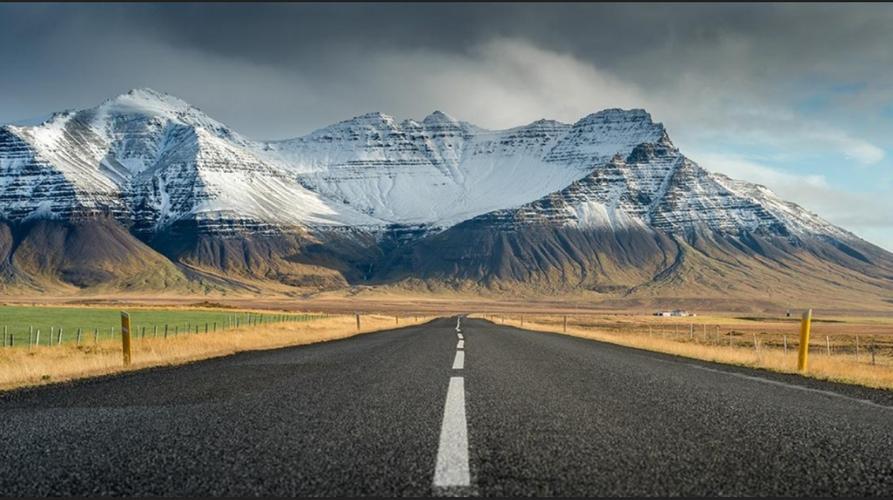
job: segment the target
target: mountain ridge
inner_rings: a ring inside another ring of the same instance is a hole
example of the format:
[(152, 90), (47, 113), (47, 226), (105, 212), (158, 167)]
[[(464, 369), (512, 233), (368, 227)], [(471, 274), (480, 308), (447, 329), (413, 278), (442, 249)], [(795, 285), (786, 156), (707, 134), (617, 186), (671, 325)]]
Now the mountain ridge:
[[(576, 289), (624, 295), (688, 289), (723, 294), (717, 281), (685, 266), (692, 262), (730, 277), (736, 271), (726, 263), (742, 258), (740, 267), (775, 273), (820, 262), (847, 278), (836, 286), (872, 296), (888, 296), (893, 288), (893, 256), (761, 186), (704, 170), (677, 149), (664, 126), (643, 109), (607, 109), (586, 115), (572, 124), (545, 119), (503, 130), (486, 130), (436, 110), (420, 121), (402, 120), (377, 112), (360, 115), (289, 140), (257, 141), (243, 136), (180, 99), (151, 89), (136, 89), (85, 110), (56, 113), (39, 124), (0, 126), (0, 230), (1, 282), (35, 289), (60, 283), (88, 289), (102, 283), (105, 270), (88, 279), (72, 279), (67, 261), (86, 262), (66, 253), (37, 267), (16, 256), (23, 242), (36, 238), (36, 221), (50, 220), (59, 234), (76, 234), (91, 220), (115, 242), (129, 234), (135, 241), (114, 247), (132, 253), (175, 283), (208, 282), (207, 290), (226, 289), (226, 280), (273, 283), (322, 290), (361, 284), (434, 283), (499, 290), (542, 288), (550, 293)], [(133, 277), (109, 275), (106, 281), (135, 284), (138, 265), (127, 264)], [(832, 293), (820, 274), (808, 273), (824, 293)], [(121, 255), (108, 262), (131, 262)], [(801, 290), (795, 283), (781, 288)], [(741, 274), (742, 283), (755, 279)]]

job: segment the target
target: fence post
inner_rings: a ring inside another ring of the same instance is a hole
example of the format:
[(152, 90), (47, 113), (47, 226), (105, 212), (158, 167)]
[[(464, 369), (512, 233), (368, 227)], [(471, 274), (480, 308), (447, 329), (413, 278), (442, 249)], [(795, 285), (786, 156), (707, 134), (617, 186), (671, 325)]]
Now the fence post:
[(784, 355), (786, 356), (788, 351), (787, 338), (786, 333), (783, 337)]
[(759, 349), (757, 337), (756, 333), (754, 333), (752, 334), (753, 338), (753, 344), (755, 352), (759, 353)]
[(39, 327), (36, 331), (35, 341), (35, 345), (38, 346), (39, 346), (40, 331)]
[(871, 364), (873, 365), (877, 364), (875, 362), (875, 354), (876, 348), (874, 338), (872, 338), (870, 349), (871, 357)]
[(212, 332), (215, 333), (216, 333), (216, 328), (217, 322), (215, 322), (217, 321), (213, 322), (213, 328)]
[(131, 363), (131, 320), (129, 314), (125, 312), (121, 312), (121, 330), (123, 354), (123, 362), (124, 366), (129, 366)]
[(157, 325), (153, 325), (153, 338), (156, 338), (157, 336), (157, 332), (158, 328)]
[(58, 335), (58, 338), (57, 345), (61, 345), (62, 340), (63, 336), (63, 329), (64, 328), (60, 327)]
[(802, 372), (808, 370), (808, 362), (809, 344), (810, 332), (812, 313), (812, 309), (809, 309), (803, 313), (801, 322), (800, 341), (798, 356), (798, 371)]
[(831, 351), (830, 340), (829, 336), (826, 336), (827, 355), (830, 356), (831, 356)]
[(693, 323), (691, 323), (690, 326), (690, 340), (693, 340)]
[(94, 337), (93, 335), (94, 340), (94, 344), (95, 346), (98, 342), (98, 328), (94, 328)]
[(563, 320), (563, 332), (566, 333), (567, 331), (567, 315), (564, 315)]
[(396, 314), (395, 317), (395, 325), (399, 325), (399, 318)]
[(356, 327), (357, 331), (359, 331), (361, 327), (360, 326), (360, 317), (359, 313), (355, 313), (356, 319)]
[(168, 324), (165, 324), (164, 331), (164, 338), (166, 339), (168, 336)]
[(76, 346), (79, 346), (81, 342), (81, 335), (82, 331), (81, 328), (78, 328), (76, 334)]

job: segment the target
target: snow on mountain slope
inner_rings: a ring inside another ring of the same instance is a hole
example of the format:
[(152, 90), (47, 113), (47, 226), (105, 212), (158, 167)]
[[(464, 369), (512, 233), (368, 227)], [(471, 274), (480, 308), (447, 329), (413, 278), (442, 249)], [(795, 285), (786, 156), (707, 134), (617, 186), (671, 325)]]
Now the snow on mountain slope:
[(82, 113), (108, 146), (109, 154), (128, 169), (132, 174), (137, 174), (153, 165), (158, 159), (159, 149), (165, 142), (165, 137), (169, 127), (184, 126), (204, 130), (212, 135), (241, 146), (248, 144), (248, 140), (233, 132), (229, 128), (178, 98), (148, 89), (136, 89), (106, 101), (97, 107)]
[(0, 202), (0, 217), (16, 220), (29, 216), (66, 217), (95, 213), (109, 213), (120, 219), (133, 219), (137, 228), (156, 229), (183, 217), (250, 222), (256, 225), (382, 225), (381, 221), (365, 216), (337, 203), (331, 203), (302, 187), (293, 176), (264, 162), (251, 153), (251, 142), (180, 99), (147, 89), (136, 89), (87, 110), (57, 114), (39, 125), (19, 127), (7, 126), (0, 129)]
[(165, 143), (168, 127), (180, 125), (206, 127), (219, 133), (226, 133), (226, 128), (178, 99), (146, 89), (138, 89), (106, 101), (95, 108), (74, 112), (56, 113), (44, 122), (30, 126), (7, 126), (0, 129), (0, 180), (0, 186), (6, 187), (0, 194), (0, 199), (11, 199), (0, 208), (0, 215), (15, 219), (29, 214), (36, 215), (67, 217), (74, 213), (107, 212), (123, 218), (127, 213), (126, 199), (132, 177), (156, 161), (159, 148)]
[(418, 234), (444, 229), (481, 215), (498, 223), (537, 220), (596, 227), (644, 226), (670, 232), (684, 232), (702, 228), (725, 233), (760, 231), (794, 235), (816, 233), (848, 239), (855, 237), (795, 205), (778, 199), (765, 188), (707, 173), (688, 160), (672, 145), (665, 129), (643, 110), (608, 109), (587, 116), (572, 125), (545, 120), (506, 130), (485, 130), (437, 111), (423, 119), (398, 121), (379, 112), (358, 116), (293, 140), (266, 142), (249, 140), (178, 98), (147, 89), (136, 89), (87, 110), (54, 114), (40, 125), (0, 127), (0, 219), (17, 220), (29, 217), (68, 217), (79, 214), (106, 213), (131, 223), (139, 231), (153, 232), (184, 218), (205, 221), (204, 228), (240, 226), (255, 231), (290, 225), (311, 228), (356, 227), (375, 232), (400, 226), (422, 228)]
[(256, 228), (266, 226), (303, 226), (347, 225), (360, 226), (380, 225), (380, 221), (342, 207), (338, 210), (317, 195), (303, 188), (286, 172), (264, 163), (248, 152), (202, 128), (184, 127), (171, 130), (154, 166), (135, 177), (133, 189), (134, 205), (137, 209), (137, 218), (145, 229), (156, 230), (174, 221), (187, 217), (204, 221), (206, 228), (212, 228), (216, 221), (230, 225), (237, 223)]
[(3, 126), (0, 130), (0, 217), (14, 220), (32, 216), (68, 216), (74, 212), (105, 211), (118, 215), (126, 212), (121, 189), (126, 180), (125, 169), (112, 158), (107, 158), (102, 140), (91, 127), (74, 114), (59, 114), (37, 127)]
[(795, 204), (781, 200), (767, 188), (706, 171), (683, 156), (664, 135), (655, 143), (644, 143), (635, 147), (628, 156), (617, 155), (609, 161), (595, 167), (590, 174), (562, 189), (518, 208), (495, 211), (478, 218), (478, 222), (506, 228), (522, 224), (547, 224), (600, 229), (655, 229), (672, 234), (689, 234), (703, 230), (726, 235), (757, 234), (800, 237), (823, 235), (846, 239), (857, 239), (853, 235), (824, 221)]
[(655, 141), (665, 134), (662, 125), (652, 122), (650, 115), (641, 110), (607, 110), (586, 117), (573, 125), (544, 120), (508, 130), (490, 131), (456, 120), (441, 112), (434, 112), (420, 122), (408, 120), (399, 123), (392, 117), (378, 113), (363, 115), (317, 131), (299, 139), (264, 144), (262, 154), (297, 173), (305, 185), (325, 196), (340, 200), (376, 217), (398, 224), (425, 224), (443, 228), (493, 210), (520, 205), (563, 187), (587, 174), (593, 165), (618, 153), (626, 154), (639, 143)]

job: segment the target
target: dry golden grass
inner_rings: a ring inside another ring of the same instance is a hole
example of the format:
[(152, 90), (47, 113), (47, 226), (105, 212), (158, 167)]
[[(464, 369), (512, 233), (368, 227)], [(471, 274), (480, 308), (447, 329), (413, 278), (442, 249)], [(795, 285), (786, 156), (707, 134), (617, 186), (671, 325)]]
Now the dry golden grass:
[[(754, 349), (752, 341), (748, 344), (738, 338), (731, 348), (726, 339), (717, 341), (709, 337), (705, 343), (698, 334), (689, 338), (688, 321), (682, 334), (677, 336), (669, 332), (662, 334), (653, 330), (649, 333), (648, 327), (613, 331), (574, 324), (580, 319), (569, 318), (567, 332), (563, 331), (563, 318), (559, 316), (540, 316), (524, 315), (523, 324), (520, 316), (497, 316), (495, 322), (529, 330), (570, 335), (646, 350), (676, 355), (694, 359), (770, 370), (775, 372), (797, 374), (797, 353), (793, 338), (786, 355), (783, 349), (772, 346), (758, 337), (756, 342), (760, 349)], [(808, 371), (802, 375), (813, 378), (883, 389), (893, 389), (893, 358), (884, 354), (875, 356), (873, 365), (871, 355), (863, 349), (858, 357), (851, 353), (835, 353), (830, 356), (820, 352), (819, 344), (811, 342)], [(715, 324), (713, 320), (701, 317), (702, 324)], [(491, 320), (492, 315), (478, 314), (473, 316)], [(799, 325), (793, 325), (795, 332)]]
[(281, 323), (227, 330), (219, 333), (182, 335), (165, 339), (159, 338), (134, 339), (132, 347), (133, 363), (129, 368), (122, 367), (122, 349), (120, 339), (100, 341), (96, 344), (76, 346), (69, 343), (51, 347), (42, 346), (30, 349), (26, 346), (0, 349), (0, 390), (4, 390), (140, 369), (154, 366), (173, 365), (232, 354), (245, 351), (271, 349), (329, 341), (371, 332), (390, 329), (429, 321), (432, 317), (421, 316), (401, 317), (398, 325), (392, 315), (362, 315), (361, 329), (357, 332), (355, 316), (349, 315), (332, 317), (296, 323)]

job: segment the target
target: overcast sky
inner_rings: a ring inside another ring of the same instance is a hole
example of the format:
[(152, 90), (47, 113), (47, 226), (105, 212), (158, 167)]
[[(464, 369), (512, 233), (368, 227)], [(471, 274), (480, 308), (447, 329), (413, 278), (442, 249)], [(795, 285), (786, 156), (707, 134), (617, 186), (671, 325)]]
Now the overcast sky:
[(177, 95), (248, 136), (262, 140), (292, 137), (368, 111), (381, 111), (399, 118), (421, 118), (436, 109), (487, 128), (511, 127), (546, 117), (570, 122), (605, 107), (642, 107), (667, 126), (671, 137), (687, 156), (709, 169), (759, 183), (875, 243), (893, 249), (893, 5), (553, 4), (206, 4), (0, 5), (0, 124), (30, 118), (64, 109), (89, 107), (131, 88), (148, 87)]

